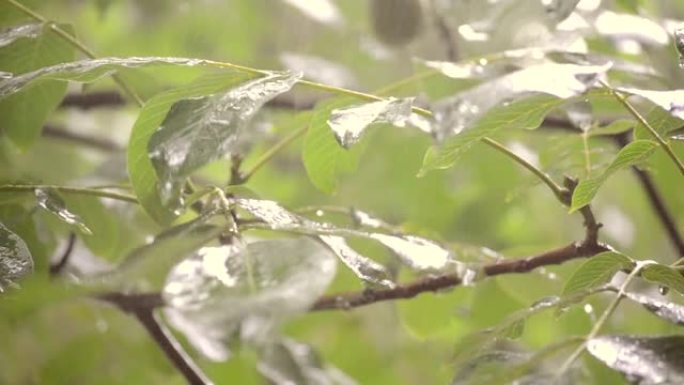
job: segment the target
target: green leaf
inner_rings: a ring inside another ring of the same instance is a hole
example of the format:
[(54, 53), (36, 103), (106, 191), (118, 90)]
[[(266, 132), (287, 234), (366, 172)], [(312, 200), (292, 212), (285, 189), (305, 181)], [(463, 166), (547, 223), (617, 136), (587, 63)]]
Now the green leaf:
[(253, 80), (221, 93), (181, 100), (172, 106), (165, 119), (151, 137), (148, 144), (148, 152), (160, 181), (160, 192), (163, 204), (181, 207), (179, 199), (184, 179), (198, 169), (211, 161), (219, 159), (228, 154), (239, 154), (249, 138), (248, 125), (264, 104), (276, 96), (290, 90), (300, 77), (287, 72), (274, 72), (266, 76)]
[(613, 135), (622, 133), (627, 131), (631, 129), (635, 126), (635, 122), (633, 120), (625, 119), (619, 119), (614, 121), (607, 125), (591, 129), (589, 132), (589, 136), (594, 136)]
[(15, 283), (16, 281), (29, 274), (33, 271), (33, 258), (25, 242), (17, 235), (0, 223), (0, 293)]
[(571, 213), (581, 208), (590, 203), (602, 185), (608, 178), (612, 174), (617, 171), (643, 162), (651, 156), (658, 146), (656, 142), (645, 140), (638, 140), (630, 143), (621, 150), (613, 161), (609, 166), (601, 175), (580, 181), (573, 193), (570, 211)]
[(684, 296), (684, 277), (681, 272), (669, 266), (660, 264), (650, 264), (645, 266), (641, 272), (642, 277), (650, 281), (658, 283), (675, 290)]
[(39, 206), (55, 216), (63, 222), (73, 226), (78, 229), (81, 233), (90, 235), (92, 232), (84, 222), (81, 217), (71, 212), (67, 207), (63, 199), (55, 189), (47, 188), (37, 188), (35, 190), (35, 194)]
[(626, 292), (625, 296), (629, 299), (642, 305), (646, 309), (658, 317), (674, 324), (684, 326), (684, 305), (680, 305), (662, 297), (658, 297)]
[(302, 157), (304, 165), (310, 180), (319, 190), (332, 195), (337, 189), (337, 179), (340, 174), (352, 172), (357, 168), (360, 156), (365, 149), (364, 140), (349, 150), (341, 147), (328, 124), (328, 119), (333, 110), (354, 103), (353, 99), (344, 98), (322, 103), (313, 113), (304, 142)]
[(163, 205), (158, 194), (158, 178), (148, 154), (148, 142), (152, 136), (164, 120), (172, 105), (183, 98), (201, 97), (222, 91), (248, 79), (248, 76), (231, 72), (222, 72), (202, 77), (186, 86), (159, 94), (147, 101), (137, 118), (132, 130), (127, 153), (127, 167), (132, 186), (142, 206), (150, 217), (160, 224), (167, 224), (175, 217), (174, 213)]
[[(40, 135), (43, 124), (52, 111), (59, 105), (66, 91), (66, 83), (53, 81), (43, 83), (33, 88), (16, 93), (4, 98), (0, 97), (0, 125), (8, 137), (18, 146), (22, 149), (27, 149)], [(55, 64), (73, 60), (73, 48), (61, 38), (51, 31), (50, 26), (44, 25), (39, 33), (24, 35), (16, 39), (13, 43), (0, 48), (0, 71), (10, 72), (16, 75), (25, 73)], [(14, 79), (20, 78), (25, 75), (20, 75), (4, 80), (0, 80), (0, 88)], [(32, 28), (36, 25), (32, 24), (26, 28)], [(61, 27), (70, 31), (65, 25)]]
[(629, 258), (621, 254), (609, 251), (594, 256), (580, 266), (567, 281), (562, 292), (563, 296), (567, 296), (594, 288), (609, 281), (617, 271), (624, 269), (629, 269), (634, 266), (634, 262)]
[(536, 95), (531, 97), (494, 108), (476, 122), (472, 127), (457, 135), (448, 139), (440, 146), (434, 146), (428, 149), (423, 161), (423, 165), (418, 175), (423, 176), (432, 170), (449, 168), (455, 164), (459, 157), (484, 137), (491, 136), (501, 129), (534, 129), (540, 126), (544, 118), (549, 112), (563, 103), (565, 100), (547, 95)]
[[(684, 127), (684, 120), (675, 117), (662, 108), (656, 106), (652, 108), (644, 118), (657, 132), (663, 136), (666, 136), (671, 131)], [(634, 130), (634, 140), (643, 139), (653, 139), (652, 135), (643, 124), (639, 123)]]

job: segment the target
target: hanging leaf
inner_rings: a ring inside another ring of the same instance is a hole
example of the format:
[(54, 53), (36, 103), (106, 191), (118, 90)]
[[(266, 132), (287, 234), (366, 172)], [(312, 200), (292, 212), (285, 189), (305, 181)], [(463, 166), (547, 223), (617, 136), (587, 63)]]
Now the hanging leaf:
[(390, 98), (385, 100), (335, 109), (331, 113), (327, 123), (332, 130), (339, 144), (346, 149), (359, 142), (364, 132), (369, 125), (376, 123), (389, 123), (399, 127), (405, 127), (410, 119), (413, 98), (398, 99), (396, 98)]
[(315, 351), (309, 346), (287, 338), (283, 338), (260, 349), (257, 369), (272, 385), (356, 385), (355, 381), (335, 367), (325, 365)]
[(684, 325), (684, 306), (667, 300), (645, 295), (638, 294), (634, 293), (626, 292), (625, 296), (631, 300), (640, 304), (649, 311), (662, 319), (677, 325)]
[(48, 188), (38, 188), (34, 191), (39, 206), (57, 217), (64, 222), (75, 227), (84, 234), (91, 235), (92, 232), (79, 216), (68, 210), (64, 201), (56, 190)]
[(168, 224), (176, 215), (161, 203), (158, 191), (158, 178), (148, 154), (148, 143), (155, 132), (159, 127), (173, 104), (182, 99), (211, 95), (228, 89), (246, 80), (247, 76), (230, 72), (222, 72), (201, 77), (188, 85), (159, 94), (147, 101), (145, 105), (140, 112), (132, 130), (128, 146), (127, 159), (127, 168), (132, 186), (140, 203), (150, 217), (162, 225)]
[(676, 385), (684, 383), (684, 336), (642, 337), (616, 336), (602, 336), (590, 339), (587, 343), (587, 349), (589, 353), (612, 369), (621, 372), (630, 383), (644, 385), (652, 384), (669, 385)]
[(619, 271), (623, 269), (630, 269), (634, 267), (634, 262), (629, 258), (621, 254), (614, 252), (605, 252), (594, 256), (580, 266), (572, 275), (565, 284), (562, 294), (566, 296), (597, 287), (607, 282)]
[(256, 79), (220, 94), (196, 97), (179, 101), (172, 106), (163, 122), (150, 138), (148, 145), (149, 156), (159, 177), (162, 202), (176, 205), (184, 179), (200, 167), (227, 154), (238, 154), (247, 128), (251, 120), (266, 102), (280, 94), (288, 91), (302, 76), (289, 73), (272, 73), (266, 76)]
[(0, 292), (2, 292), (16, 283), (20, 279), (33, 272), (33, 258), (25, 242), (18, 236), (0, 223)]
[(423, 164), (418, 176), (423, 176), (432, 170), (449, 168), (454, 165), (460, 156), (485, 137), (494, 135), (498, 130), (505, 129), (511, 130), (528, 129), (534, 129), (540, 126), (545, 116), (552, 110), (565, 102), (561, 99), (546, 95), (537, 95), (528, 98), (516, 101), (494, 108), (479, 119), (472, 127), (458, 135), (450, 138), (440, 145), (429, 148), (423, 160)]
[(658, 143), (648, 140), (638, 140), (630, 143), (619, 151), (616, 157), (604, 172), (598, 176), (580, 181), (573, 193), (570, 211), (571, 213), (589, 204), (605, 181), (616, 171), (642, 163), (652, 155), (658, 147)]
[(358, 253), (348, 245), (343, 237), (333, 236), (321, 236), (318, 238), (329, 247), (341, 261), (363, 281), (372, 286), (391, 288), (396, 287), (395, 283), (390, 279), (391, 275), (384, 266), (370, 259), (363, 256)]
[(365, 148), (363, 141), (349, 150), (346, 150), (339, 145), (327, 122), (332, 110), (352, 104), (353, 100), (344, 98), (321, 103), (313, 112), (305, 138), (302, 153), (302, 159), (308, 176), (314, 186), (325, 193), (332, 194), (337, 190), (337, 179), (340, 174), (353, 172), (357, 168), (359, 159)]
[(684, 119), (684, 90), (659, 91), (657, 90), (646, 90), (634, 88), (619, 88), (618, 91), (641, 97), (651, 102), (666, 111), (673, 116), (679, 119)]
[(504, 102), (514, 100), (532, 93), (541, 93), (554, 96), (561, 99), (567, 99), (584, 93), (595, 84), (600, 77), (610, 68), (610, 64), (599, 66), (590, 66), (570, 64), (546, 63), (531, 66), (484, 83), (445, 100), (438, 102), (433, 108), (436, 122), (433, 134), (438, 140), (442, 140), (474, 128), (473, 124), (479, 120), (486, 118), (490, 110)]
[(24, 38), (32, 39), (38, 37), (43, 31), (43, 24), (39, 23), (30, 23), (16, 26), (6, 29), (0, 32), (0, 48), (4, 47), (11, 44), (17, 40)]
[[(55, 64), (73, 60), (74, 55), (73, 48), (63, 39), (51, 31), (51, 27), (47, 25), (28, 24), (13, 29), (9, 36), (4, 35), (4, 41), (8, 43), (0, 49), (0, 72), (7, 72), (15, 76), (7, 78), (0, 77), (0, 90), (4, 90), (16, 81), (32, 71)], [(24, 150), (30, 147), (40, 136), (44, 122), (60, 103), (66, 91), (66, 83), (46, 82), (36, 87), (13, 95), (0, 91), (0, 126), (9, 139), (20, 148)], [(71, 31), (70, 26), (59, 26), (67, 31)]]
[[(235, 199), (237, 206), (264, 222), (263, 226), (252, 224), (253, 228), (265, 228), (278, 231), (287, 231), (316, 236), (326, 235), (348, 237), (358, 237), (375, 240), (390, 249), (406, 265), (415, 270), (424, 271), (456, 272), (461, 276), (465, 284), (470, 283), (476, 274), (464, 264), (456, 260), (453, 252), (430, 240), (412, 235), (395, 235), (338, 227), (328, 223), (314, 221), (290, 212), (274, 201), (250, 199)], [(242, 225), (245, 229), (250, 226)]]
[(680, 271), (669, 266), (655, 263), (646, 265), (641, 272), (641, 276), (646, 279), (653, 282), (659, 283), (684, 295), (684, 277)]
[[(169, 273), (163, 292), (163, 297), (172, 308), (167, 314), (174, 314), (170, 320), (174, 326), (183, 331), (197, 349), (214, 360), (224, 360), (229, 356), (225, 346), (242, 325), (242, 341), (254, 344), (266, 340), (277, 324), (294, 315), (307, 310), (326, 289), (334, 277), (336, 269), (336, 259), (320, 245), (305, 238), (292, 238), (255, 242), (244, 245), (229, 245), (217, 247), (204, 247), (193, 256), (180, 263)], [(187, 319), (188, 323), (176, 322), (180, 319)]]

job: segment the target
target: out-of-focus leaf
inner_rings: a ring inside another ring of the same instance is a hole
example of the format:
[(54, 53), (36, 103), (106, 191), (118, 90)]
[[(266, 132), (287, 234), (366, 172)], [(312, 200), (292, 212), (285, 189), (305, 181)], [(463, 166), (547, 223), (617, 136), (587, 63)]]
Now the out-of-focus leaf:
[(579, 2), (579, 0), (551, 0), (549, 1), (544, 1), (543, 3), (545, 10), (550, 17), (556, 22), (560, 22), (566, 19), (574, 10)]
[(357, 168), (360, 157), (365, 147), (363, 141), (350, 150), (346, 150), (339, 145), (327, 122), (332, 110), (352, 104), (353, 100), (345, 99), (338, 99), (328, 102), (324, 102), (316, 108), (311, 118), (308, 130), (304, 140), (304, 146), (302, 152), (302, 159), (310, 180), (318, 189), (329, 194), (336, 192), (338, 175), (347, 172), (352, 172)]
[[(49, 25), (28, 24), (14, 29), (15, 33), (12, 38), (6, 37), (12, 42), (0, 48), (0, 72), (14, 73), (14, 77), (0, 78), (0, 89), (31, 72), (48, 66), (73, 60), (73, 48), (59, 36), (52, 32)], [(20, 93), (10, 95), (0, 91), (0, 125), (7, 136), (18, 146), (22, 149), (27, 149), (40, 135), (43, 124), (51, 112), (58, 106), (66, 91), (66, 83), (46, 82), (38, 86)], [(69, 26), (60, 26), (64, 29), (71, 31)]]
[(623, 269), (629, 269), (634, 267), (634, 262), (629, 258), (621, 254), (614, 252), (604, 252), (592, 257), (578, 268), (567, 281), (563, 290), (563, 296), (570, 295), (597, 287), (607, 282), (612, 278), (614, 274)]
[(132, 130), (127, 153), (127, 167), (132, 186), (142, 206), (150, 217), (160, 224), (167, 224), (175, 217), (174, 213), (162, 204), (158, 192), (158, 178), (148, 154), (148, 142), (154, 133), (162, 123), (172, 105), (179, 100), (187, 98), (199, 97), (216, 93), (232, 87), (248, 78), (247, 76), (230, 72), (225, 73), (218, 73), (202, 77), (185, 86), (159, 94), (148, 101), (140, 112)]
[(605, 181), (616, 171), (639, 164), (649, 158), (655, 151), (658, 147), (658, 143), (648, 140), (638, 140), (630, 143), (619, 151), (616, 157), (606, 170), (600, 175), (587, 179), (581, 180), (575, 189), (573, 193), (570, 211), (571, 213), (589, 204)]
[(684, 296), (684, 277), (681, 272), (669, 266), (660, 264), (647, 264), (641, 272), (642, 277), (650, 281), (658, 283), (675, 290)]
[(338, 369), (324, 364), (321, 359), (311, 347), (287, 338), (283, 338), (260, 349), (259, 362), (257, 367), (260, 373), (274, 385), (289, 385), (293, 384), (310, 385), (353, 385), (357, 383)]
[(325, 290), (335, 275), (337, 261), (328, 251), (314, 241), (304, 238), (252, 242), (246, 245), (229, 245), (217, 247), (205, 247), (199, 250), (196, 255), (181, 262), (168, 275), (163, 294), (166, 301), (171, 307), (168, 313), (173, 324), (186, 334), (197, 349), (213, 360), (226, 360), (229, 355), (227, 348), (223, 347), (240, 328), (241, 338), (244, 342), (258, 345), (268, 339), (274, 327), (283, 320), (306, 310)]
[(356, 276), (366, 283), (372, 286), (386, 287), (391, 288), (396, 286), (391, 279), (391, 275), (384, 266), (372, 260), (361, 255), (348, 245), (343, 237), (335, 236), (319, 236), (319, 239), (327, 245), (348, 268), (353, 271)]
[(587, 343), (587, 351), (612, 369), (622, 373), (629, 383), (643, 385), (676, 385), (684, 383), (684, 336), (641, 337), (619, 336), (603, 336), (590, 339)]
[(4, 47), (10, 44), (19, 39), (26, 38), (35, 38), (39, 36), (43, 31), (43, 25), (39, 23), (28, 23), (30, 24), (25, 24), (6, 29), (0, 32), (0, 48)]
[(413, 269), (420, 271), (454, 271), (460, 274), (465, 284), (470, 284), (477, 274), (462, 263), (456, 260), (453, 252), (433, 241), (424, 238), (411, 235), (404, 235), (388, 234), (338, 227), (328, 223), (314, 221), (290, 212), (274, 201), (250, 199), (235, 199), (237, 206), (264, 222), (264, 226), (252, 225), (257, 228), (266, 228), (278, 231), (287, 231), (316, 236), (326, 235), (348, 237), (359, 237), (375, 240), (390, 249), (399, 259), (403, 263)]
[(339, 144), (346, 149), (359, 142), (364, 132), (368, 126), (374, 123), (389, 123), (399, 127), (405, 127), (410, 118), (413, 98), (398, 99), (396, 98), (390, 98), (385, 100), (335, 109), (331, 113), (327, 123), (332, 130)]
[[(660, 107), (653, 107), (644, 118), (654, 130), (655, 129), (661, 136), (666, 136), (674, 130), (684, 127), (684, 121), (674, 116), (667, 111)], [(653, 136), (643, 124), (638, 123), (634, 130), (634, 136), (635, 140), (642, 139), (653, 139)]]
[(335, 3), (331, 0), (283, 0), (283, 1), (296, 8), (310, 18), (320, 23), (334, 26), (338, 26), (344, 24), (344, 20)]
[(673, 90), (667, 91), (651, 90), (647, 90), (635, 88), (619, 88), (619, 91), (638, 96), (647, 100), (666, 111), (673, 116), (679, 119), (684, 119), (684, 90)]
[(610, 64), (599, 66), (550, 63), (529, 66), (523, 69), (486, 82), (435, 104), (433, 108), (436, 122), (433, 134), (439, 140), (466, 132), (477, 127), (477, 122), (486, 119), (491, 109), (505, 102), (515, 100), (533, 93), (541, 93), (554, 96), (561, 99), (566, 99), (585, 93), (610, 68)]
[(645, 308), (660, 318), (672, 323), (679, 325), (684, 325), (684, 306), (667, 300), (651, 296), (627, 292), (624, 295), (631, 300), (640, 304)]
[(618, 41), (623, 40), (634, 40), (643, 44), (663, 46), (669, 44), (669, 34), (660, 24), (650, 19), (637, 15), (625, 13), (617, 13), (610, 11), (603, 11), (598, 16), (594, 22), (594, 26), (599, 34)]
[(66, 204), (57, 191), (49, 188), (37, 188), (35, 191), (35, 195), (39, 206), (57, 217), (64, 222), (75, 227), (84, 234), (91, 235), (92, 232), (79, 216), (71, 212), (66, 206)]
[(356, 88), (357, 82), (352, 72), (347, 68), (342, 65), (319, 57), (285, 52), (280, 55), (280, 59), (284, 66), (291, 71), (303, 73), (305, 78), (318, 82), (337, 87), (350, 88)]
[(178, 200), (184, 179), (200, 167), (227, 154), (235, 154), (240, 152), (240, 145), (244, 144), (245, 131), (252, 119), (265, 103), (276, 96), (290, 90), (301, 76), (288, 73), (275, 73), (253, 80), (220, 94), (196, 97), (179, 101), (172, 106), (165, 119), (151, 137), (148, 144), (148, 152), (159, 179), (162, 203), (180, 206)]
[(33, 258), (25, 242), (18, 236), (0, 223), (0, 292), (13, 285), (20, 279), (33, 271)]
[(516, 101), (509, 104), (494, 108), (477, 121), (472, 127), (458, 135), (448, 139), (440, 145), (431, 147), (425, 154), (422, 167), (418, 175), (423, 176), (432, 170), (450, 168), (462, 154), (483, 138), (495, 134), (498, 130), (505, 129), (513, 130), (518, 129), (534, 129), (540, 126), (544, 118), (549, 112), (563, 103), (562, 99), (546, 95), (537, 95), (525, 99)]

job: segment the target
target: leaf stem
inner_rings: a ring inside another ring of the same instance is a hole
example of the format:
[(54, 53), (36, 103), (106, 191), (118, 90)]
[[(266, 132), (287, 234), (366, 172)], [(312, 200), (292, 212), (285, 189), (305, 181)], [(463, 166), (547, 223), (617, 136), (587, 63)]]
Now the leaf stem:
[(134, 203), (138, 203), (138, 200), (134, 196), (126, 194), (102, 190), (97, 188), (85, 188), (64, 186), (52, 185), (0, 185), (0, 193), (7, 192), (19, 192), (32, 193), (37, 189), (53, 189), (63, 193), (72, 194), (88, 195), (93, 196), (112, 199)]
[(279, 152), (295, 140), (303, 135), (307, 132), (308, 126), (304, 125), (283, 138), (272, 147), (262, 154), (253, 166), (239, 178), (239, 182), (243, 183), (251, 178), (255, 172), (256, 172), (261, 168)]
[[(5, 0), (11, 5), (18, 10), (37, 21), (47, 24), (53, 32), (73, 46), (90, 59), (94, 59), (98, 56), (82, 42), (63, 29), (53, 22), (52, 22), (42, 15), (27, 7), (15, 0)], [(144, 101), (140, 97), (119, 75), (115, 74), (112, 77), (119, 87), (141, 107), (144, 105)]]
[(664, 140), (660, 134), (655, 129), (639, 112), (627, 99), (622, 93), (611, 87), (608, 83), (601, 81), (603, 87), (607, 88), (614, 97), (634, 116), (637, 121), (643, 125), (656, 140), (676, 165), (682, 175), (684, 175), (684, 164), (677, 156), (668, 142)]
[(589, 333), (585, 338), (583, 343), (574, 351), (562, 365), (556, 375), (554, 383), (557, 383), (560, 378), (570, 367), (585, 350), (588, 341), (596, 337), (609, 318), (617, 308), (624, 295), (627, 288), (631, 282), (640, 272), (645, 266), (654, 263), (650, 261), (638, 261), (634, 268), (625, 279), (617, 292), (616, 296), (603, 313)]

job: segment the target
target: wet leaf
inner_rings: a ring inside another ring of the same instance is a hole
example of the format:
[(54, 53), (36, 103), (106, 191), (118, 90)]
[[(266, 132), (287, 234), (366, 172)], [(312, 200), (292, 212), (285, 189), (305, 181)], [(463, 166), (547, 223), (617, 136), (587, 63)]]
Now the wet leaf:
[(259, 372), (274, 385), (289, 385), (293, 384), (304, 385), (353, 385), (357, 383), (338, 369), (324, 364), (315, 351), (309, 346), (284, 337), (260, 349), (258, 368)]
[(564, 20), (574, 11), (576, 7), (580, 0), (548, 0), (542, 2), (547, 13), (555, 22), (560, 22)]
[(43, 31), (43, 24), (37, 23), (30, 23), (16, 26), (0, 31), (0, 48), (4, 47), (11, 44), (17, 40), (24, 38), (29, 38), (29, 39), (38, 37)]
[[(66, 83), (46, 82), (31, 89), (8, 96), (4, 95), (0, 96), (0, 125), (3, 131), (14, 144), (25, 150), (29, 147), (39, 138), (44, 122), (59, 104), (66, 91)], [(0, 72), (8, 72), (16, 76), (5, 78), (0, 77), (0, 89), (31, 72), (46, 66), (73, 60), (74, 53), (73, 48), (63, 39), (50, 31), (50, 26), (30, 24), (19, 27), (15, 32), (14, 37), (25, 37), (16, 39), (12, 43), (0, 48)], [(59, 26), (68, 31), (72, 31), (69, 26)]]
[(410, 119), (413, 98), (398, 99), (396, 98), (390, 98), (385, 100), (341, 108), (333, 109), (327, 123), (332, 130), (339, 144), (346, 149), (359, 142), (364, 132), (369, 125), (376, 123), (389, 123), (399, 127), (405, 127)]
[(623, 269), (630, 269), (634, 267), (634, 262), (629, 258), (621, 254), (614, 252), (604, 252), (592, 257), (581, 265), (572, 275), (565, 284), (563, 291), (563, 296), (567, 296), (597, 287), (607, 282), (612, 278), (614, 274)]
[(33, 272), (33, 258), (25, 242), (17, 235), (0, 223), (0, 292), (2, 292), (16, 283), (20, 279)]
[(684, 295), (684, 277), (681, 272), (669, 266), (660, 264), (650, 264), (645, 266), (641, 272), (641, 276), (646, 279), (653, 282), (659, 283)]
[(676, 385), (684, 383), (684, 336), (642, 337), (618, 336), (603, 336), (591, 339), (587, 343), (587, 351), (612, 369), (622, 373), (630, 383), (641, 385)]
[(648, 140), (637, 140), (630, 143), (619, 151), (616, 157), (604, 172), (597, 176), (587, 179), (581, 180), (575, 189), (573, 193), (570, 211), (571, 213), (589, 204), (605, 181), (616, 171), (636, 165), (648, 159), (655, 151), (659, 147), (656, 142)]
[(641, 97), (647, 100), (666, 111), (673, 116), (679, 119), (684, 119), (684, 90), (659, 91), (657, 90), (648, 90), (633, 88), (619, 88), (618, 90), (625, 93)]
[(355, 146), (351, 150), (346, 150), (339, 145), (327, 122), (332, 110), (352, 104), (354, 100), (346, 99), (336, 99), (317, 106), (311, 118), (308, 130), (304, 140), (304, 144), (302, 152), (302, 159), (310, 180), (317, 189), (332, 195), (337, 189), (337, 179), (340, 174), (353, 172), (357, 168), (359, 159), (365, 148), (364, 141)]
[(634, 293), (626, 292), (625, 296), (631, 300), (640, 304), (649, 311), (664, 320), (679, 325), (684, 325), (684, 306), (667, 300), (651, 296), (643, 295)]
[(230, 72), (224, 72), (201, 77), (188, 85), (156, 95), (147, 102), (140, 112), (132, 130), (127, 153), (127, 166), (131, 183), (138, 199), (148, 215), (160, 224), (168, 224), (176, 215), (161, 203), (157, 187), (159, 182), (157, 175), (148, 154), (148, 143), (151, 137), (161, 124), (173, 104), (182, 99), (205, 96), (217, 93), (230, 88), (249, 78), (247, 76)]
[(288, 91), (301, 77), (290, 73), (273, 73), (266, 76), (250, 81), (224, 93), (191, 98), (178, 101), (170, 109), (165, 119), (151, 137), (148, 144), (149, 156), (159, 178), (162, 202), (176, 205), (184, 179), (203, 165), (229, 154), (236, 154), (241, 152), (240, 146), (244, 140), (245, 132), (251, 120), (266, 102), (278, 95)]
[(534, 129), (540, 126), (545, 116), (552, 110), (565, 102), (561, 99), (546, 95), (537, 95), (494, 108), (477, 121), (472, 127), (458, 135), (450, 138), (440, 145), (431, 147), (426, 153), (423, 160), (423, 164), (418, 176), (423, 176), (433, 169), (445, 169), (453, 166), (460, 156), (483, 138), (494, 134), (501, 129), (515, 130), (520, 129)]
[[(193, 256), (179, 263), (168, 275), (162, 295), (171, 307), (172, 323), (187, 335), (193, 345), (210, 358), (223, 361), (229, 356), (225, 346), (240, 329), (242, 342), (258, 345), (265, 340), (280, 322), (307, 309), (326, 289), (335, 275), (336, 259), (319, 244), (306, 238), (291, 238), (215, 247), (204, 247)], [(191, 322), (187, 325), (179, 321), (179, 316)]]
[(77, 228), (81, 232), (91, 236), (92, 232), (79, 216), (69, 211), (64, 201), (56, 190), (47, 188), (46, 189), (38, 188), (35, 191), (35, 195), (39, 206), (57, 217), (62, 221)]
[(567, 99), (584, 93), (596, 83), (598, 79), (608, 71), (610, 64), (599, 66), (567, 64), (548, 63), (531, 66), (486, 82), (452, 97), (436, 103), (433, 109), (436, 122), (434, 135), (439, 141), (472, 129), (476, 127), (478, 120), (486, 118), (490, 110), (505, 102), (515, 100), (533, 93), (541, 93), (554, 96), (561, 99)]
[(359, 237), (375, 240), (388, 248), (406, 265), (413, 269), (421, 271), (437, 271), (444, 272), (451, 271), (459, 273), (467, 285), (475, 276), (475, 272), (456, 260), (454, 253), (435, 242), (424, 238), (411, 235), (388, 234), (338, 227), (328, 223), (314, 221), (291, 212), (284, 208), (274, 201), (250, 199), (235, 199), (237, 206), (264, 222), (265, 226), (253, 225), (257, 228), (266, 228), (279, 231), (287, 231), (316, 236), (326, 235), (348, 237)]
[(391, 280), (391, 276), (387, 269), (382, 265), (372, 260), (361, 255), (348, 245), (343, 237), (333, 236), (321, 236), (318, 238), (329, 247), (346, 266), (356, 274), (356, 276), (366, 283), (372, 286), (392, 288), (397, 285)]

